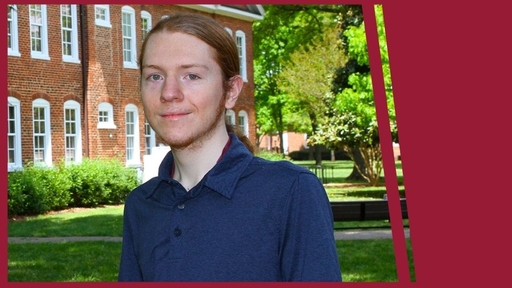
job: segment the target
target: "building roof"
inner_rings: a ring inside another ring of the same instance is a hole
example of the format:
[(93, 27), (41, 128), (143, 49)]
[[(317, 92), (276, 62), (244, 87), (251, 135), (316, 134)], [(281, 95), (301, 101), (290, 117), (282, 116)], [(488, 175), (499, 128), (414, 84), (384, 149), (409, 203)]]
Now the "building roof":
[(262, 20), (265, 13), (262, 5), (223, 5), (217, 4), (215, 5), (178, 5), (185, 7), (213, 14), (217, 14), (247, 21), (253, 21)]

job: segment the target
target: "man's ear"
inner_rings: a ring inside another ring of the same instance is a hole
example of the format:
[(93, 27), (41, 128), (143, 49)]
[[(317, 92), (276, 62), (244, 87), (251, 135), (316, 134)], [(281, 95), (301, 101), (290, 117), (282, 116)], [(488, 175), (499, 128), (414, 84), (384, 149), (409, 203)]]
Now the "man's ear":
[(243, 87), (243, 81), (240, 75), (237, 75), (230, 78), (230, 87), (226, 94), (225, 109), (230, 109), (234, 107)]

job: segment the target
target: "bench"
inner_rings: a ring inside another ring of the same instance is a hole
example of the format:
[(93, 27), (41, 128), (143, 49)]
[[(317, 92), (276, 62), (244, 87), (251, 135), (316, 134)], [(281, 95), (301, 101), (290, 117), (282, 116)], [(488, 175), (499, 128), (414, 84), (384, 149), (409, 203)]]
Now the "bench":
[[(361, 221), (384, 220), (390, 220), (389, 214), (388, 201), (386, 200), (365, 200), (363, 201), (344, 201), (330, 202), (335, 222), (342, 221)], [(408, 219), (407, 207), (405, 198), (401, 198), (400, 202), (402, 213), (402, 219)]]

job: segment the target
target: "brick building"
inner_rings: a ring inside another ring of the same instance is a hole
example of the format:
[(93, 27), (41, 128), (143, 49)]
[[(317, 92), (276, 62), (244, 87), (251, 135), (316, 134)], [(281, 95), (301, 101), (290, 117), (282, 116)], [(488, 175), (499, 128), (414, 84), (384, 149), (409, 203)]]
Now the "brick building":
[(21, 168), (27, 161), (51, 166), (59, 161), (79, 162), (84, 158), (117, 158), (131, 167), (142, 167), (144, 155), (151, 154), (151, 148), (160, 144), (145, 120), (139, 92), (139, 73), (137, 59), (144, 35), (158, 20), (173, 12), (182, 11), (206, 14), (220, 22), (233, 37), (239, 47), (244, 87), (236, 107), (227, 114), (229, 121), (239, 124), (252, 140), (256, 141), (254, 101), (252, 23), (263, 18), (264, 12), (261, 5), (60, 5), (9, 5), (8, 13), (8, 171)]

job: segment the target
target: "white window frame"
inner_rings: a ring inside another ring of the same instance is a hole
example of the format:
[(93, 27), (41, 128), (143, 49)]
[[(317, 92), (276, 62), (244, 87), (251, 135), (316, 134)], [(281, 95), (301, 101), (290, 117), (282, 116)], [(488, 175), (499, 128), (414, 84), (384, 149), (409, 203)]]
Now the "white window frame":
[[(111, 104), (107, 102), (103, 102), (98, 105), (98, 123), (97, 128), (100, 129), (116, 129), (117, 127), (114, 123), (114, 117), (113, 108), (112, 104)], [(101, 115), (100, 117), (101, 112), (107, 113), (107, 121), (100, 121)]]
[(227, 27), (224, 28), (232, 38), (233, 34), (233, 33), (231, 29)]
[[(142, 11), (141, 12), (141, 41), (143, 41), (145, 37), (146, 34), (149, 33), (152, 28), (152, 17), (150, 13), (144, 10)], [(144, 29), (143, 24), (145, 21), (147, 24), (146, 29)]]
[[(126, 145), (125, 149), (126, 155), (126, 166), (138, 166), (141, 164), (140, 159), (140, 148), (139, 122), (139, 118), (138, 107), (133, 104), (128, 104), (125, 108), (125, 133)], [(128, 121), (128, 117), (129, 113), (133, 115), (133, 121)], [(129, 142), (133, 142), (133, 146), (129, 147)]]
[(10, 40), (10, 48), (8, 45), (8, 56), (15, 56), (20, 57), (21, 55), (19, 51), (18, 20), (17, 5), (9, 5), (8, 8), (11, 11), (10, 16), (11, 16), (8, 20), (8, 37)]
[(234, 125), (236, 124), (236, 117), (235, 113), (232, 109), (228, 109), (226, 112), (226, 120), (227, 124)]
[[(94, 5), (95, 11), (95, 25), (104, 27), (111, 28), (110, 16), (110, 12), (109, 5)], [(98, 18), (98, 12), (100, 12), (101, 11), (105, 12), (104, 13), (105, 19)]]
[[(72, 100), (69, 100), (64, 103), (64, 124), (63, 131), (64, 129), (65, 157), (64, 155), (65, 162), (70, 162), (78, 163), (82, 162), (82, 141), (80, 108), (80, 104), (76, 101)], [(67, 119), (67, 109), (75, 113), (75, 121)], [(69, 161), (67, 150), (69, 149), (74, 149), (73, 156), (74, 160)], [(67, 128), (67, 124), (74, 124), (75, 128), (74, 133), (69, 133)], [(75, 147), (68, 147), (68, 138), (74, 138)]]
[[(65, 62), (80, 63), (78, 53), (78, 46), (77, 11), (77, 4), (60, 4), (61, 18), (61, 38), (62, 44), (61, 42), (62, 52), (62, 60)], [(66, 17), (70, 17), (71, 27), (64, 27), (63, 18)], [(70, 15), (63, 15), (63, 6), (69, 6), (70, 11)], [(64, 54), (64, 45), (70, 45), (70, 51), (71, 55)], [(69, 32), (71, 39), (64, 39), (64, 32)]]
[[(248, 114), (246, 111), (242, 110), (240, 112), (239, 110), (237, 121), (238, 119), (238, 123), (237, 123), (240, 129), (241, 129), (245, 136), (249, 136)], [(242, 122), (244, 123), (241, 123)]]
[[(45, 165), (49, 167), (52, 166), (52, 156), (51, 133), (51, 122), (50, 103), (46, 100), (40, 98), (33, 101), (32, 104), (32, 110), (33, 132), (33, 149), (34, 157), (33, 159), (34, 165)], [(41, 161), (36, 161), (36, 137), (44, 137), (43, 142), (42, 154), (43, 160)], [(34, 114), (34, 109), (44, 109), (44, 120), (35, 119)], [(41, 121), (43, 126), (44, 131), (36, 133), (36, 123)]]
[[(136, 69), (138, 68), (137, 64), (136, 37), (136, 28), (135, 11), (132, 7), (126, 6), (122, 6), (121, 25), (122, 36), (123, 58), (123, 64), (124, 68), (131, 68)], [(129, 20), (131, 22), (126, 24), (125, 20)], [(128, 56), (131, 59), (127, 59)], [(129, 35), (126, 33), (129, 32)]]
[(247, 61), (246, 40), (246, 36), (244, 32), (239, 30), (237, 30), (235, 34), (236, 38), (236, 42), (238, 50), (240, 62), (240, 74), (242, 77), (244, 82), (248, 82), (247, 75)]
[[(44, 5), (29, 5), (29, 25), (31, 57), (35, 59), (50, 60), (48, 46), (48, 35), (47, 12), (47, 6), (43, 4)], [(33, 50), (32, 43), (35, 39), (32, 34), (33, 27), (37, 29), (39, 26), (40, 31), (41, 51)], [(41, 17), (41, 23), (35, 22), (31, 15), (32, 15), (32, 11), (35, 6), (40, 7)]]
[(150, 155), (152, 154), (152, 150), (156, 145), (156, 139), (155, 132), (152, 128), (147, 120), (146, 118), (144, 126), (145, 138), (145, 151), (146, 155)]
[[(8, 170), (9, 172), (17, 170), (22, 168), (22, 159), (21, 148), (22, 150), (21, 141), (21, 118), (20, 101), (16, 98), (9, 96), (8, 99), (8, 114), (7, 112), (8, 120), (8, 146), (7, 144), (8, 152)], [(13, 151), (13, 160), (11, 163), (9, 156), (9, 150)], [(14, 115), (10, 115), (9, 111), (9, 107), (13, 107)], [(12, 147), (10, 147), (10, 140), (13, 136)]]

